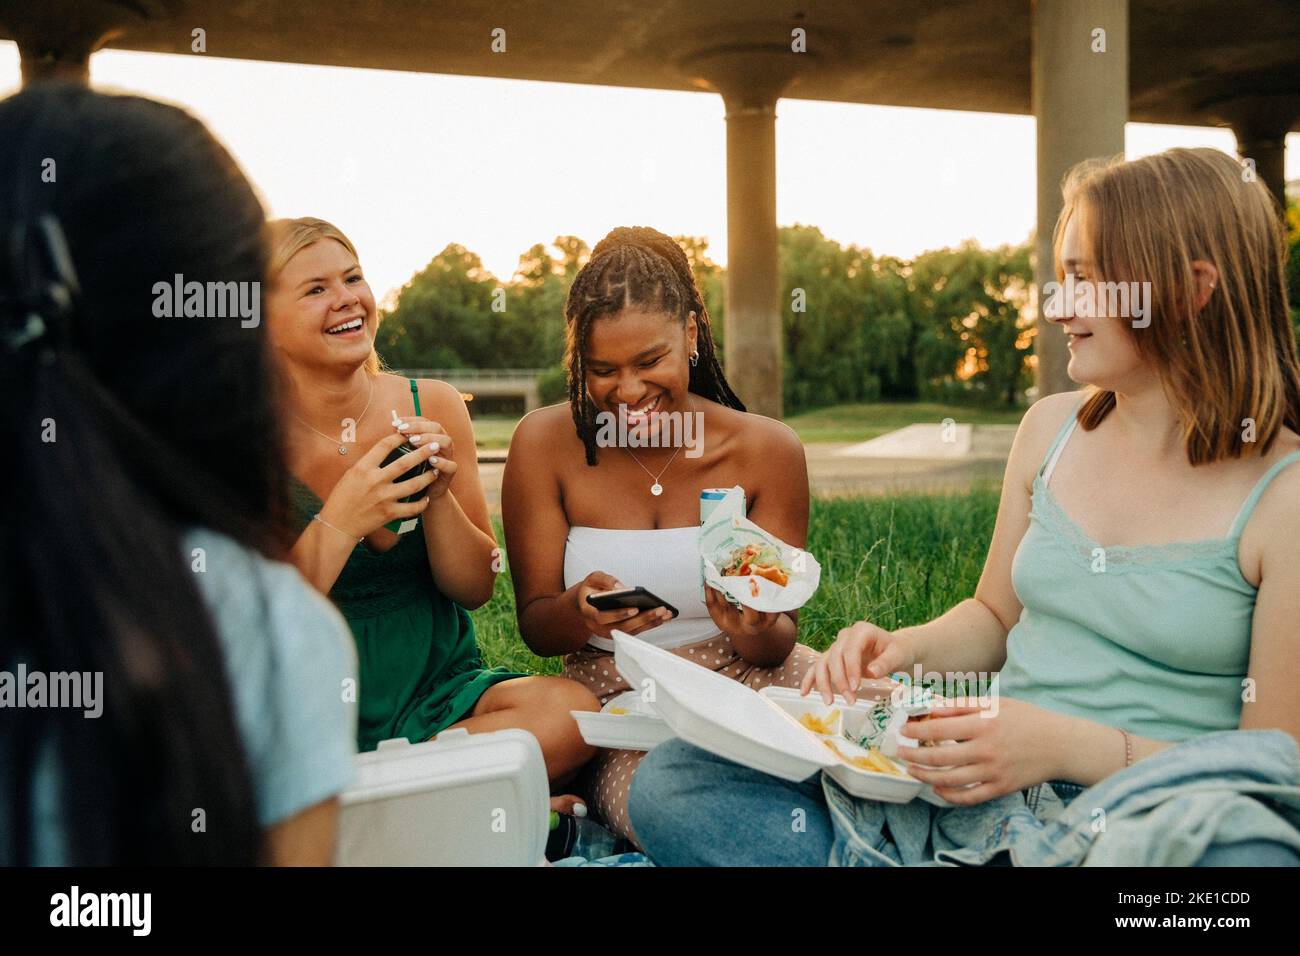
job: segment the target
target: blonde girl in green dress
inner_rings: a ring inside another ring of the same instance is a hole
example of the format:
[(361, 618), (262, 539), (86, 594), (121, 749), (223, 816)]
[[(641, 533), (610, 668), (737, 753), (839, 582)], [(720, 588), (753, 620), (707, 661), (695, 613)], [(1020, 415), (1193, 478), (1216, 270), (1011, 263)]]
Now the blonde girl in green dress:
[[(539, 741), (553, 787), (567, 781), (592, 755), (569, 711), (599, 709), (596, 698), (580, 684), (560, 677), (525, 675), (483, 665), (469, 612), (489, 601), (501, 562), (477, 468), (473, 430), (463, 398), (446, 382), (402, 378), (382, 371), (373, 344), (379, 316), (353, 245), (336, 227), (317, 218), (272, 222), (271, 290), (268, 296), (269, 334), (283, 382), (291, 492), (301, 533), (291, 555), (304, 576), (337, 604), (353, 630), (359, 661), (358, 748), (364, 751), (393, 736), (422, 742), (453, 726), (477, 733), (516, 727), (530, 731)], [(418, 528), (400, 535), (384, 527), (388, 522), (419, 517)], [(385, 468), (382, 460), (405, 440), (416, 449)], [(423, 475), (393, 483), (423, 459), (432, 466)], [(425, 496), (407, 504), (399, 500), (422, 490)]]

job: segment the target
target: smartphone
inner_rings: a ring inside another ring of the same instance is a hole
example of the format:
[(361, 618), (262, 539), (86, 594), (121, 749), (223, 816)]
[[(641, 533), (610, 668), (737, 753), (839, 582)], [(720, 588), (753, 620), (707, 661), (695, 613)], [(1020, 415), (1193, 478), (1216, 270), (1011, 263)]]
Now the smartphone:
[[(414, 518), (394, 521), (386, 523), (384, 527), (397, 534), (403, 534), (414, 529), (418, 523), (418, 516)], [(404, 442), (389, 453), (381, 463), (381, 467), (385, 467), (405, 455), (417, 449), (408, 442)], [(408, 480), (424, 473), (429, 467), (428, 459), (423, 459), (416, 466), (394, 479), (394, 483)], [(400, 502), (407, 503), (417, 501), (427, 495), (427, 486), (410, 495), (400, 498)]]
[(621, 590), (589, 595), (587, 601), (589, 605), (601, 611), (608, 611), (622, 609), (634, 609), (645, 611), (660, 607), (667, 609), (673, 618), (678, 616), (678, 609), (643, 587), (636, 587)]

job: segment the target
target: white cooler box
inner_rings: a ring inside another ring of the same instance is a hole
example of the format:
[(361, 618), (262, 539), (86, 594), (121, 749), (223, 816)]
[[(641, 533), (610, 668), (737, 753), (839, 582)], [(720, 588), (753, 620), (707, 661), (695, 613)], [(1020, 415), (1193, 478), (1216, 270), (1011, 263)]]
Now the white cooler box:
[(516, 729), (474, 734), (458, 729), (443, 732), (436, 740), (414, 745), (402, 738), (381, 742), (377, 750), (357, 755), (355, 783), (342, 795), (335, 864), (345, 866), (530, 866), (543, 864), (549, 821), (549, 785), (541, 750), (533, 734)]

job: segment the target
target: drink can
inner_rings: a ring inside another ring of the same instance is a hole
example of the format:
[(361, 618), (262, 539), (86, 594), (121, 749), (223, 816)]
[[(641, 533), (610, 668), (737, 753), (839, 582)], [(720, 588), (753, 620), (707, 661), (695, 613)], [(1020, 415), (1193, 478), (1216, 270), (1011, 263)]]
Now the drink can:
[[(707, 488), (700, 491), (700, 521), (702, 525), (731, 490), (731, 488)], [(705, 592), (703, 559), (701, 556), (700, 563), (701, 582), (700, 595), (701, 602), (705, 600)], [(741, 507), (741, 516), (745, 514), (745, 502), (742, 494)]]
[(701, 526), (717, 506), (725, 497), (730, 489), (722, 488), (713, 488), (711, 489), (703, 489), (700, 493), (700, 520)]

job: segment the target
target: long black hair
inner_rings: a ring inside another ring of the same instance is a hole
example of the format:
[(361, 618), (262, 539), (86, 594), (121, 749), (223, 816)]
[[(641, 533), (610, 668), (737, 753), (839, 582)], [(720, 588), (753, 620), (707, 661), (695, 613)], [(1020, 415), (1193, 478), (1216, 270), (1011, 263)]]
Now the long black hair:
[[(264, 210), (236, 164), (199, 121), (179, 109), (137, 97), (102, 95), (69, 83), (37, 83), (0, 105), (0, 347), (0, 445), (14, 452), (0, 472), (0, 669), (103, 673), (102, 717), (88, 719), (79, 708), (0, 710), (0, 785), (11, 833), (0, 835), (14, 861), (32, 861), (33, 775), (53, 757), (68, 861), (77, 864), (256, 863), (260, 841), (248, 763), (236, 724), (223, 653), (181, 537), (188, 526), (209, 527), (269, 556), (284, 555), (287, 511), (282, 448), (263, 329), (234, 318), (156, 317), (154, 284), (175, 281), (262, 283), (265, 273)], [(32, 301), (33, 275), (43, 275), (39, 239), (50, 222), (56, 223), (80, 288), (65, 309)], [(33, 307), (46, 318), (46, 334), (28, 320)]]
[(566, 300), (566, 355), (570, 406), (578, 436), (585, 444), (587, 465), (596, 465), (596, 410), (585, 389), (585, 350), (591, 323), (601, 317), (612, 315), (634, 306), (667, 313), (685, 325), (690, 311), (696, 314), (698, 363), (690, 366), (688, 391), (741, 411), (746, 409), (726, 380), (716, 354), (709, 316), (685, 251), (670, 237), (650, 227), (616, 227), (596, 245), (586, 265), (577, 273)]

